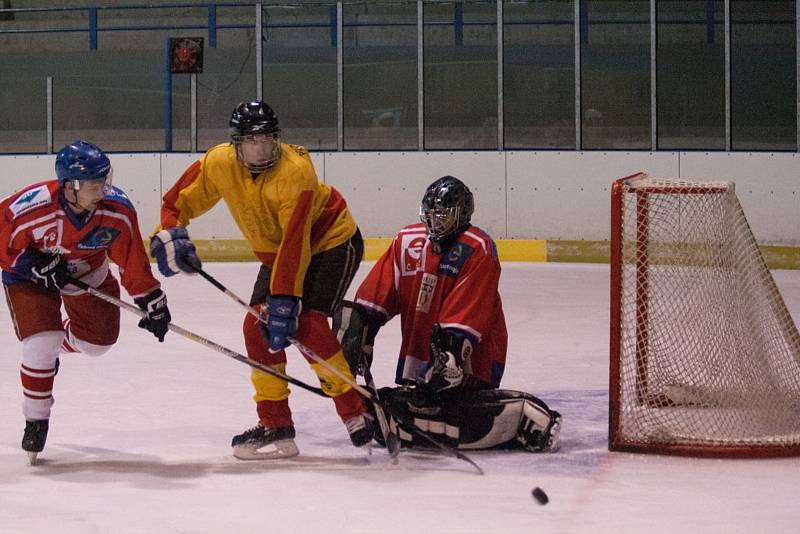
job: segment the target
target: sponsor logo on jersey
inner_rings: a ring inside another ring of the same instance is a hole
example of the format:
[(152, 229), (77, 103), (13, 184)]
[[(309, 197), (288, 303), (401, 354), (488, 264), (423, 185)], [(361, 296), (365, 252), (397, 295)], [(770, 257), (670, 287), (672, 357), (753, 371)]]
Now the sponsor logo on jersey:
[(443, 255), (438, 267), (439, 274), (454, 277), (458, 275), (463, 266), (475, 249), (461, 242), (456, 242), (445, 255)]
[(42, 185), (20, 195), (10, 206), (12, 212), (15, 218), (16, 217), (32, 209), (52, 202), (52, 197), (48, 188), (46, 185)]
[(402, 268), (402, 276), (408, 276), (415, 275), (417, 271), (421, 269), (421, 260), (426, 240), (425, 236), (413, 235), (403, 235), (402, 242), (403, 257)]
[(429, 312), (438, 281), (438, 277), (436, 275), (429, 273), (423, 273), (418, 294), (416, 306), (416, 311), (424, 312), (425, 313)]
[(77, 248), (83, 250), (88, 250), (108, 248), (120, 232), (118, 229), (110, 228), (100, 226), (87, 235), (78, 243)]

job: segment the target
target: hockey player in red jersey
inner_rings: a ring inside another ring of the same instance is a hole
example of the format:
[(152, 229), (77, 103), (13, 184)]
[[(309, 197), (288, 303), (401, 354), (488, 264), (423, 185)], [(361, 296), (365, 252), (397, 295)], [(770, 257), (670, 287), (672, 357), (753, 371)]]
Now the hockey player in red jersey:
[(561, 416), (536, 397), (525, 393), (498, 389), (506, 365), (507, 330), (498, 288), (501, 270), (494, 241), (488, 234), (470, 223), (474, 207), (473, 195), (463, 181), (446, 175), (432, 183), (425, 192), (420, 207), (420, 222), (401, 230), (358, 288), (355, 305), (348, 304), (334, 320), (354, 372), (362, 372), (371, 362), (373, 342), (378, 331), (393, 316), (400, 315), (402, 338), (395, 379), (401, 388), (383, 388), (380, 393), (400, 427), (400, 438), (407, 444), (413, 444), (413, 435), (403, 431), (403, 424), (423, 425), (422, 430), (442, 434), (439, 439), (464, 448), (524, 448), (528, 450), (553, 450), (557, 447)]
[[(138, 324), (163, 341), (170, 319), (166, 297), (152, 273), (139, 230), (135, 209), (125, 193), (112, 185), (112, 167), (106, 154), (93, 144), (78, 140), (62, 148), (56, 156), (55, 167), (57, 179), (32, 184), (2, 201), (0, 205), (3, 220), (0, 241), (6, 245), (0, 252), (3, 284), (17, 337), (22, 341), (21, 379), (23, 391), (23, 413), (27, 421), (21, 445), (33, 462), (45, 446), (53, 402), (53, 387), (59, 364), (59, 353), (81, 353), (91, 356), (101, 356), (117, 341), (120, 325), (119, 309), (69, 284), (72, 277), (111, 295), (119, 297), (119, 284), (109, 269), (109, 259), (118, 265), (122, 284), (146, 315)], [(62, 302), (66, 312), (66, 320), (61, 315)]]
[[(302, 147), (281, 142), (278, 117), (264, 101), (241, 102), (233, 111), (229, 124), (232, 141), (210, 148), (200, 160), (191, 165), (165, 195), (161, 213), (161, 230), (151, 238), (151, 250), (162, 274), (194, 273), (200, 262), (185, 226), (223, 200), (261, 264), (249, 304), (268, 311), (267, 325), (246, 314), (243, 329), (248, 357), (284, 373), (286, 365), (285, 349), (295, 340), (347, 376), (351, 372), (326, 318), (338, 308), (363, 256), (363, 240), (340, 192), (318, 180), (308, 152)], [(233, 456), (249, 461), (294, 456), (299, 452), (294, 441), (295, 431), (288, 400), (290, 393), (285, 380), (254, 370), (251, 376), (259, 424), (232, 439)], [(358, 392), (328, 369), (307, 357), (325, 393), (331, 397), (355, 447), (370, 443), (374, 431), (372, 421)]]

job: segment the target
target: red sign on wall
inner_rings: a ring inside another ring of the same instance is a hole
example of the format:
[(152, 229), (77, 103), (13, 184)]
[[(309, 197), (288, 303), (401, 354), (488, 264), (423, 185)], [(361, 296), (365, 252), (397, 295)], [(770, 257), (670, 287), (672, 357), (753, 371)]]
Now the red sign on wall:
[(198, 74), (203, 72), (203, 47), (204, 39), (201, 37), (185, 37), (183, 38), (169, 38), (169, 49), (170, 71), (173, 74)]

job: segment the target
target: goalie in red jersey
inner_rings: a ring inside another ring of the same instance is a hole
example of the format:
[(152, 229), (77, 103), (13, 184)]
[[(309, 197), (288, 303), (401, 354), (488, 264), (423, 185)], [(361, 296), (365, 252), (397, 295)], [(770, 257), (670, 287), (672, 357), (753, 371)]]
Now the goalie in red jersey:
[(521, 448), (532, 451), (548, 451), (557, 449), (561, 416), (539, 399), (527, 393), (499, 389), (506, 361), (507, 331), (498, 287), (501, 271), (494, 240), (485, 232), (470, 223), (474, 208), (473, 195), (463, 181), (446, 175), (432, 183), (425, 192), (420, 207), (420, 222), (402, 229), (362, 282), (356, 294), (355, 304), (348, 303), (334, 321), (353, 372), (368, 375), (374, 341), (379, 329), (394, 316), (400, 315), (402, 340), (395, 378), (398, 388), (382, 388), (379, 393), (399, 430), (404, 445), (421, 446), (407, 427), (413, 425), (454, 446), (467, 449), (498, 448)]
[[(112, 167), (106, 154), (93, 144), (78, 140), (62, 148), (56, 156), (55, 169), (58, 179), (31, 184), (0, 202), (3, 224), (0, 230), (2, 279), (17, 336), (22, 342), (21, 380), (23, 391), (23, 412), (26, 422), (22, 446), (33, 462), (44, 447), (49, 427), (54, 381), (59, 365), (59, 353), (81, 353), (91, 356), (101, 356), (117, 341), (120, 327), (120, 309), (69, 284), (72, 277), (115, 297), (120, 295), (119, 284), (109, 269), (109, 258), (119, 266), (121, 283), (146, 315), (138, 324), (163, 341), (170, 319), (166, 297), (152, 273), (139, 229), (135, 209), (125, 193), (112, 185)], [(67, 317), (62, 321), (61, 308), (63, 302)]]

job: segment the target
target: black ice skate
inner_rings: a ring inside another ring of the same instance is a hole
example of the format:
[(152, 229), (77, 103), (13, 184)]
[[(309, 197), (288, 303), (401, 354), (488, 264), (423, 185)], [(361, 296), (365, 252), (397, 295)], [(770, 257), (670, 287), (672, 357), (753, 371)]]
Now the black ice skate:
[(232, 440), (233, 455), (237, 458), (244, 460), (262, 460), (292, 457), (298, 455), (299, 451), (294, 441), (295, 431), (293, 426), (270, 428), (257, 425), (236, 436)]
[(49, 420), (27, 420), (21, 444), (22, 449), (27, 451), (30, 465), (35, 465), (38, 455), (44, 448), (49, 428)]
[(362, 447), (368, 445), (372, 440), (374, 436), (374, 429), (373, 418), (370, 414), (366, 413), (361, 415), (350, 418), (345, 423), (348, 432), (353, 445), (357, 447)]

